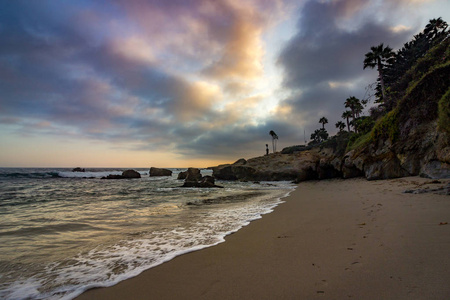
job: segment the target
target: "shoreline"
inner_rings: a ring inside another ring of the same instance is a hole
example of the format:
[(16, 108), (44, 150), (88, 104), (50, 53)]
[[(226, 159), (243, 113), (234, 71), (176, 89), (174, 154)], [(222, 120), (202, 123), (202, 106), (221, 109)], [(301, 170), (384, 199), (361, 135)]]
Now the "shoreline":
[(226, 242), (180, 256), (111, 287), (88, 290), (75, 299), (147, 299), (276, 299), (426, 299), (445, 299), (450, 297), (450, 288), (447, 283), (450, 279), (450, 225), (443, 224), (450, 221), (450, 200), (448, 196), (432, 194), (404, 194), (406, 190), (431, 181), (418, 176), (380, 181), (367, 181), (361, 178), (344, 180), (338, 179), (303, 182), (270, 213), (225, 238)]

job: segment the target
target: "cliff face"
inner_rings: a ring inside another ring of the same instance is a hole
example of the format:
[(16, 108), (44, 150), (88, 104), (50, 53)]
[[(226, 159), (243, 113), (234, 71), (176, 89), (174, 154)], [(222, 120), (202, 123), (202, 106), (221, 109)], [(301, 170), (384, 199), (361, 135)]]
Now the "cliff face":
[(290, 154), (277, 153), (254, 158), (248, 160), (242, 159), (233, 164), (222, 165), (212, 168), (214, 177), (223, 180), (236, 180), (253, 181), (266, 180), (270, 181), (283, 180), (289, 180), (302, 181), (316, 179), (365, 177), (369, 180), (385, 179), (419, 175), (425, 177), (436, 179), (441, 178), (450, 178), (450, 139), (448, 133), (437, 131), (437, 121), (419, 126), (411, 131), (406, 139), (393, 143), (389, 140), (380, 139), (361, 148), (349, 151), (343, 155), (339, 155), (334, 148), (320, 147)]
[(246, 160), (242, 159), (233, 164), (213, 167), (213, 176), (219, 179), (230, 180), (302, 180), (333, 178), (337, 177), (346, 178), (364, 176), (369, 180), (393, 178), (418, 175), (431, 178), (450, 178), (450, 40), (442, 43), (416, 64), (401, 80), (408, 80), (409, 84), (401, 99), (397, 100), (393, 110), (376, 122), (372, 131), (347, 146), (349, 134), (337, 137), (313, 149), (291, 147), (281, 153), (290, 153), (292, 149), (301, 150), (290, 154), (278, 153)]

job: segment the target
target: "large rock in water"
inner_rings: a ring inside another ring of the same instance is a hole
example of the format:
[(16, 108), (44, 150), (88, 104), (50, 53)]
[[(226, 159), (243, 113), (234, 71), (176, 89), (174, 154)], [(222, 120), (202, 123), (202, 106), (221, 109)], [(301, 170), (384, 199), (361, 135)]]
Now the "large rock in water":
[(180, 172), (177, 177), (178, 180), (182, 180), (186, 179), (187, 175), (187, 171), (183, 171), (185, 172)]
[(127, 171), (123, 171), (121, 175), (115, 175), (111, 174), (105, 177), (102, 177), (102, 179), (128, 179), (137, 178), (141, 178), (141, 177), (140, 173), (134, 170), (125, 170)]
[(166, 169), (151, 167), (150, 170), (150, 177), (163, 176), (170, 176), (172, 175), (172, 171)]
[(134, 170), (127, 170), (122, 173), (122, 177), (127, 178), (141, 178), (141, 174), (138, 172)]
[(202, 179), (202, 176), (200, 170), (197, 168), (188, 168), (185, 180), (188, 181), (198, 181)]
[(199, 181), (197, 180), (193, 180), (189, 181), (188, 178), (185, 181), (182, 187), (188, 187), (207, 188), (224, 188), (221, 186), (215, 185), (215, 181), (214, 177), (210, 176), (203, 176)]

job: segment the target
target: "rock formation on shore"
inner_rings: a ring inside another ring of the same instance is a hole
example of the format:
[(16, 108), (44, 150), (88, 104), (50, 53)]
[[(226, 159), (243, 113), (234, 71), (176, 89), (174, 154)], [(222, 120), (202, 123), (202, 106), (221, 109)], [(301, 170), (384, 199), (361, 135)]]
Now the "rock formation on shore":
[(276, 153), (247, 160), (241, 159), (234, 163), (212, 167), (213, 175), (216, 179), (227, 180), (257, 181), (264, 180), (270, 181), (285, 180), (306, 181), (304, 180), (335, 178), (350, 178), (363, 176), (370, 180), (395, 178), (407, 176), (421, 176), (435, 179), (444, 178), (450, 178), (450, 142), (449, 135), (436, 130), (436, 121), (429, 124), (418, 126), (413, 134), (409, 135), (404, 139), (395, 143), (382, 139), (358, 149), (351, 150), (342, 154), (336, 152), (336, 148), (327, 143), (309, 150), (300, 151), (289, 154)]

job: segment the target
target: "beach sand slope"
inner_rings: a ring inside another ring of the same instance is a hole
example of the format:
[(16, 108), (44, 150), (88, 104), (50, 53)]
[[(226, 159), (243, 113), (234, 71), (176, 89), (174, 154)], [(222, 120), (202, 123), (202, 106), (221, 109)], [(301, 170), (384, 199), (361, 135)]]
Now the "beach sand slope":
[(402, 191), (417, 188), (434, 188), (439, 185), (417, 176), (397, 179), (378, 181), (367, 181), (363, 179), (339, 180), (341, 179), (304, 182), (272, 213), (264, 216), (238, 232), (227, 237), (225, 243), (181, 256), (112, 287), (88, 290), (78, 299), (450, 299), (450, 224), (450, 199), (448, 195), (426, 194), (407, 194)]

